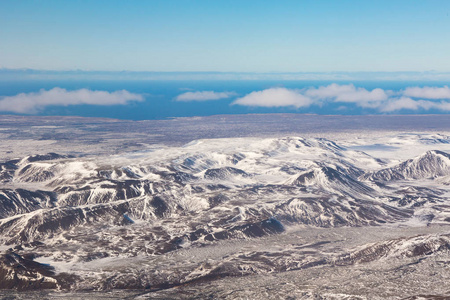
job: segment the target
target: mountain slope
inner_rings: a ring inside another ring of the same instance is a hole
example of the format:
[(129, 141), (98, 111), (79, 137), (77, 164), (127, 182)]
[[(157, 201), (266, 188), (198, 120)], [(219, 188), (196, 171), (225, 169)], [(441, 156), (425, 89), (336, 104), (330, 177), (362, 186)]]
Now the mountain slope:
[[(412, 225), (432, 228), (436, 224), (445, 228), (450, 221), (449, 187), (445, 185), (449, 172), (449, 154), (439, 151), (431, 151), (391, 168), (382, 168), (390, 161), (377, 159), (363, 152), (350, 150), (328, 139), (287, 138), (200, 140), (184, 146), (104, 157), (76, 157), (55, 154), (33, 155), (0, 163), (0, 249), (3, 253), (0, 262), (0, 280), (25, 288), (20, 280), (7, 281), (14, 276), (30, 282), (30, 288), (108, 289), (121, 288), (139, 288), (162, 289), (210, 281), (229, 276), (245, 276), (334, 266), (339, 267), (381, 261), (386, 257), (412, 258), (403, 252), (411, 243), (407, 240), (376, 237), (375, 245), (370, 237), (361, 237), (360, 248), (347, 245), (345, 233), (337, 246), (321, 237), (347, 231), (357, 233), (368, 227), (387, 235), (391, 229)], [(430, 238), (412, 250), (419, 258), (427, 254), (426, 249), (445, 254), (446, 236), (441, 234), (439, 239)], [(306, 239), (291, 234), (299, 227), (307, 237), (309, 231), (318, 233)], [(177, 262), (171, 258), (189, 253)], [(67, 283), (67, 278), (76, 278), (73, 283)], [(44, 278), (41, 284), (36, 283), (36, 278)], [(29, 265), (29, 272), (21, 271)]]
[(450, 155), (444, 152), (435, 150), (431, 150), (413, 159), (410, 159), (396, 166), (367, 174), (362, 177), (366, 179), (381, 181), (404, 180), (430, 178), (434, 178), (442, 176), (450, 175)]

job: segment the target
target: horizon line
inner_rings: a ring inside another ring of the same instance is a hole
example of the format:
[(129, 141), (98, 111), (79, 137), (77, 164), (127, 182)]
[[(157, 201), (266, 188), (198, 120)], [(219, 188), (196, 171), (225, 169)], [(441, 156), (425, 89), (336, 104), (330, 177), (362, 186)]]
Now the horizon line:
[(251, 72), (229, 71), (139, 71), (123, 70), (119, 71), (103, 70), (86, 70), (78, 69), (56, 70), (24, 68), (16, 68), (18, 69), (0, 67), (0, 80), (6, 81), (17, 80), (124, 80), (184, 80), (188, 81), (217, 80), (282, 80), (287, 81), (291, 80), (302, 81), (409, 81), (450, 81), (450, 71), (443, 72), (434, 70), (424, 71), (319, 71), (312, 72), (310, 71), (286, 72)]
[(198, 70), (180, 71), (145, 70), (122, 70), (82, 69), (77, 68), (73, 69), (45, 69), (22, 67), (24, 68), (18, 68), (0, 67), (0, 72), (7, 71), (18, 72), (26, 72), (30, 71), (39, 72), (80, 72), (91, 73), (95, 72), (110, 73), (206, 73), (229, 74), (337, 74), (344, 73), (342, 74), (363, 73), (386, 73), (390, 74), (395, 73), (421, 73), (444, 74), (450, 74), (450, 70), (446, 71), (430, 70), (421, 71), (417, 70), (413, 70), (385, 71), (381, 70), (373, 71), (375, 70), (367, 71), (362, 70), (356, 71), (347, 71), (343, 70), (327, 71), (220, 71), (214, 70), (202, 71)]

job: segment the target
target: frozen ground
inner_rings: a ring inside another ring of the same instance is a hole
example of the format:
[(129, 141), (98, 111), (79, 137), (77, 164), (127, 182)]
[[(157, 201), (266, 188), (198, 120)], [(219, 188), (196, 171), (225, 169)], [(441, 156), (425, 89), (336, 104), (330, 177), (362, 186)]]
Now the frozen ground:
[(0, 204), (0, 274), (4, 288), (36, 289), (32, 292), (4, 290), (0, 294), (5, 299), (28, 299), (34, 297), (53, 299), (422, 299), (445, 299), (450, 296), (450, 176), (450, 119), (445, 116), (331, 116), (298, 115), (239, 115), (136, 122), (103, 119), (0, 116), (0, 150), (2, 154)]
[[(121, 153), (156, 148), (162, 145), (171, 146), (180, 146), (188, 143), (192, 140), (241, 137), (281, 137), (285, 136), (320, 137), (338, 141), (348, 139), (366, 138), (374, 141), (369, 145), (380, 144), (376, 139), (383, 139), (387, 134), (412, 133), (450, 133), (450, 122), (447, 115), (358, 116), (332, 116), (289, 114), (254, 114), (252, 115), (222, 115), (206, 117), (180, 118), (165, 120), (137, 121), (74, 117), (44, 117), (0, 116), (0, 137), (3, 141), (0, 145), (0, 153), (4, 160), (39, 153), (55, 152), (62, 154), (92, 155)], [(355, 140), (355, 146), (359, 144)]]

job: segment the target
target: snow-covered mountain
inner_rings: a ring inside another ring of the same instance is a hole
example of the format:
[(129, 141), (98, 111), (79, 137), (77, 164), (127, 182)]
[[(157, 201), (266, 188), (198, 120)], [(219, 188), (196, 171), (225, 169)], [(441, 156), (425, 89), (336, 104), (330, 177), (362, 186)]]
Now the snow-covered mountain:
[(373, 180), (387, 181), (396, 180), (402, 180), (434, 178), (450, 175), (450, 155), (444, 152), (435, 150), (431, 150), (417, 157), (408, 160), (394, 167), (384, 169), (365, 175), (365, 178)]
[[(278, 248), (262, 242), (273, 238), (286, 239), (298, 228), (320, 230), (339, 230), (343, 228), (379, 228), (383, 230), (415, 226), (450, 225), (449, 185), (450, 155), (445, 151), (431, 150), (395, 165), (387, 159), (382, 159), (326, 139), (290, 137), (286, 138), (261, 138), (198, 140), (181, 147), (169, 147), (148, 151), (93, 157), (61, 155), (54, 153), (33, 155), (0, 163), (0, 241), (4, 245), (0, 263), (0, 278), (4, 288), (34, 289), (38, 288), (83, 289), (146, 288), (156, 290), (227, 277), (283, 272), (323, 266), (345, 266), (395, 257), (421, 257), (448, 248), (448, 235), (387, 239), (377, 238), (351, 248), (343, 245), (335, 249), (322, 250), (321, 240), (314, 246), (289, 246)], [(184, 252), (195, 253), (189, 263), (174, 262), (170, 269), (160, 267)], [(241, 243), (249, 245), (264, 244), (263, 249), (241, 252), (234, 248)], [(427, 142), (430, 148), (440, 143)]]

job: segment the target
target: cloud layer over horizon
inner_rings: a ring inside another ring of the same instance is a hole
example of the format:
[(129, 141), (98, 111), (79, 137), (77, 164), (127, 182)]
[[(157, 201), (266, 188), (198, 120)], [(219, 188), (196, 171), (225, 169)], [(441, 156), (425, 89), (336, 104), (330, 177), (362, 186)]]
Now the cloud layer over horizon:
[(5, 111), (18, 113), (31, 114), (37, 113), (45, 107), (54, 105), (58, 106), (79, 105), (87, 104), (90, 105), (124, 105), (131, 101), (143, 101), (144, 97), (139, 94), (131, 93), (125, 90), (120, 90), (112, 92), (95, 90), (83, 89), (69, 91), (63, 88), (55, 87), (55, 88), (48, 90), (41, 89), (39, 92), (21, 93), (14, 96), (10, 96), (0, 97), (0, 111)]
[(310, 106), (312, 103), (311, 99), (303, 95), (296, 90), (292, 90), (284, 88), (271, 88), (260, 91), (256, 91), (234, 101), (233, 104), (248, 106), (273, 107), (293, 106), (298, 108)]
[(204, 91), (198, 91), (194, 92), (186, 92), (177, 96), (175, 99), (177, 101), (186, 101), (184, 102), (193, 101), (202, 101), (217, 100), (229, 98), (236, 95), (236, 93), (232, 92), (224, 92)]
[[(297, 89), (281, 87), (274, 87), (250, 92), (241, 96), (232, 91), (218, 92), (210, 90), (184, 92), (175, 97), (175, 101), (186, 102), (196, 102), (231, 99), (222, 104), (238, 105), (248, 107), (278, 108), (285, 107), (296, 109), (304, 109), (315, 106), (315, 112), (319, 109), (328, 112), (335, 110), (362, 108), (364, 113), (390, 113), (400, 111), (435, 111), (450, 112), (450, 90), (449, 86), (434, 87), (430, 86), (420, 87), (414, 86), (396, 90), (392, 90), (379, 88), (369, 89), (361, 87), (356, 87), (352, 84), (341, 84), (333, 83), (327, 85)], [(125, 105), (134, 101), (139, 102), (144, 100), (144, 95), (130, 92), (126, 90), (108, 91), (84, 89), (72, 90), (56, 87), (49, 90), (42, 89), (37, 92), (22, 93), (12, 96), (0, 96), (0, 111), (27, 114), (36, 114), (42, 112), (47, 106), (92, 105), (100, 105), (104, 106), (117, 105)]]
[[(327, 103), (352, 103), (359, 107), (375, 109), (381, 112), (392, 112), (402, 110), (414, 110), (425, 109), (423, 110), (435, 109), (445, 111), (450, 111), (450, 101), (444, 101), (450, 99), (450, 89), (448, 86), (440, 87), (409, 87), (399, 91), (385, 90), (378, 88), (372, 90), (368, 90), (360, 87), (356, 87), (352, 84), (342, 85), (334, 83), (326, 86), (314, 87), (301, 89), (271, 88), (260, 91), (255, 91), (235, 100), (231, 105), (238, 105), (258, 107), (308, 107), (312, 105), (323, 105)], [(435, 100), (441, 100), (439, 103)]]

